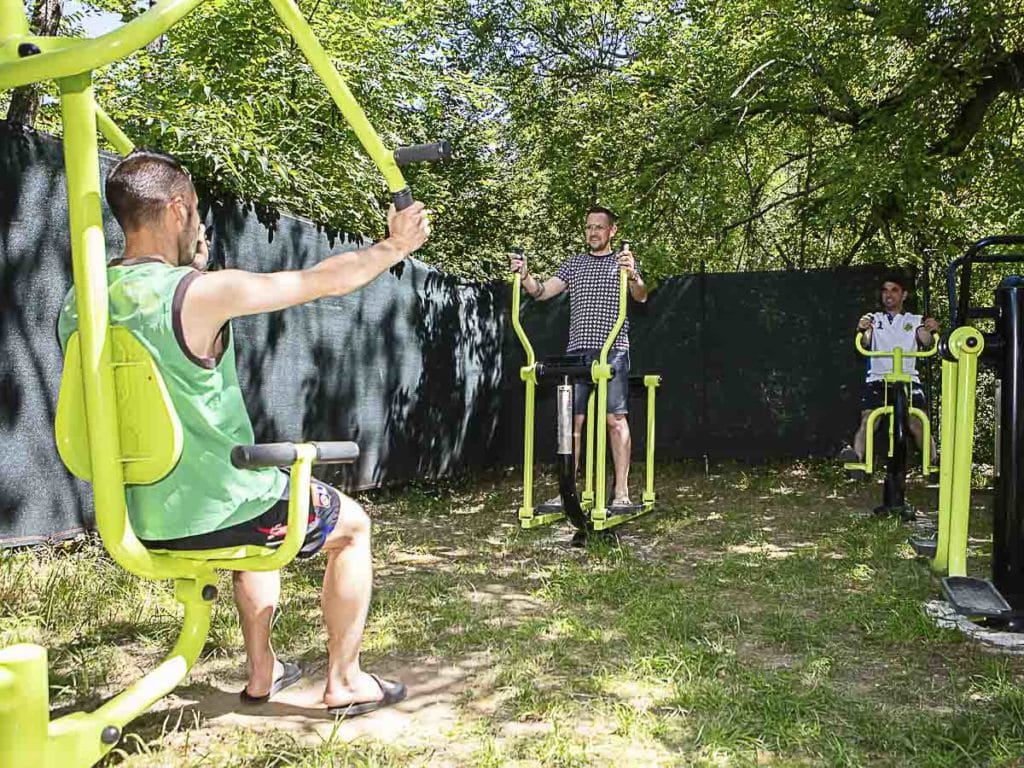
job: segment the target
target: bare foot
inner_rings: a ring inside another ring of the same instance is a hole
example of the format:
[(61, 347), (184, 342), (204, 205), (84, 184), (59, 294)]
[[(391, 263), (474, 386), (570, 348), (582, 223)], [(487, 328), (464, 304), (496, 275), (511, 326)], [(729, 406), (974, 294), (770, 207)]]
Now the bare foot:
[(250, 696), (257, 697), (265, 696), (270, 692), (274, 680), (280, 678), (284, 671), (283, 664), (274, 657), (271, 665), (264, 664), (258, 665), (250, 663), (249, 678), (245, 690)]
[(323, 701), (328, 708), (342, 707), (352, 704), (380, 701), (385, 695), (381, 687), (373, 677), (367, 673), (361, 672), (347, 685), (328, 681), (325, 687)]

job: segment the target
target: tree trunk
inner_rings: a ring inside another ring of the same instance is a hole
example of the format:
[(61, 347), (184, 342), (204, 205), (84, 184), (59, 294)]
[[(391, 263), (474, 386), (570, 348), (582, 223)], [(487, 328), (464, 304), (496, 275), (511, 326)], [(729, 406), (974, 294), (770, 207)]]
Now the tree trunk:
[[(13, 91), (7, 117), (9, 123), (30, 128), (34, 127), (39, 110), (41, 88), (36, 84), (18, 88)], [(36, 0), (30, 26), (33, 33), (42, 36), (56, 36), (63, 12), (63, 0)]]

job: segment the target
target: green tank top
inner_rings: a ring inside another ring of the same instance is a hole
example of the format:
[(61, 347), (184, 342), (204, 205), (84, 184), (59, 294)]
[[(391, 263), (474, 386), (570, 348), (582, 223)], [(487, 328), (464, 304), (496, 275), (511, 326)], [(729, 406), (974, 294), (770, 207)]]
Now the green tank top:
[[(225, 326), (224, 351), (219, 360), (195, 358), (185, 348), (178, 311), (188, 286), (200, 274), (190, 267), (173, 267), (162, 261), (146, 259), (108, 268), (110, 323), (127, 328), (149, 351), (161, 372), (183, 428), (183, 450), (178, 464), (165, 478), (153, 484), (127, 486), (129, 520), (138, 538), (146, 540), (177, 539), (223, 529), (256, 518), (280, 499), (287, 483), (286, 475), (276, 468), (249, 470), (237, 469), (230, 462), (230, 451), (236, 444), (251, 444), (255, 437), (239, 386), (230, 324)], [(79, 324), (73, 289), (66, 299), (59, 318), (58, 332), (62, 349)]]

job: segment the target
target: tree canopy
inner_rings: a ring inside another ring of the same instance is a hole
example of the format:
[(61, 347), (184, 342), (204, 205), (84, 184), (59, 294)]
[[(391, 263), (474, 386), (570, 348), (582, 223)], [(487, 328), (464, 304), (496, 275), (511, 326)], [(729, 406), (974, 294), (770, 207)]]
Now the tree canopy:
[[(886, 4), (849, 0), (586, 0), (341, 0), (300, 0), (300, 7), (389, 145), (450, 138), (457, 149), (454, 163), (409, 172), (414, 191), (435, 211), (435, 235), (424, 256), (443, 269), (470, 277), (498, 276), (509, 245), (524, 244), (541, 268), (550, 268), (580, 245), (582, 213), (598, 201), (619, 212), (623, 230), (653, 276), (696, 270), (702, 262), (717, 270), (816, 267), (878, 260), (919, 265), (929, 254), (942, 260), (984, 235), (1024, 229), (1024, 110), (1024, 12), (1019, 0), (894, 0)], [(139, 144), (158, 145), (183, 157), (210, 193), (235, 195), (300, 214), (347, 232), (380, 235), (386, 198), (383, 182), (265, 1), (209, 2), (149, 49), (97, 75), (101, 102)], [(91, 6), (131, 15), (139, 11), (132, 2), (93, 0)]]

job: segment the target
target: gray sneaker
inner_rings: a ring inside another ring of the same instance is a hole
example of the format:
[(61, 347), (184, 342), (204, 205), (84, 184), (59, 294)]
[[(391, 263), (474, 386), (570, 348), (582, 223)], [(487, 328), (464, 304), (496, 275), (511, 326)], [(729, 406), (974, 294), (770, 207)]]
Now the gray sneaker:
[(858, 463), (863, 461), (852, 446), (846, 445), (838, 455), (839, 460), (845, 463)]
[[(838, 459), (844, 463), (860, 463), (862, 460), (851, 446), (847, 445), (838, 455)], [(865, 470), (857, 469), (855, 470), (847, 470), (847, 478), (855, 480), (863, 480), (866, 476)]]

